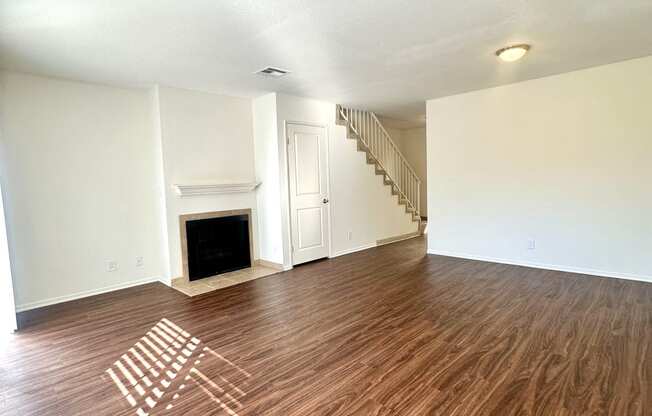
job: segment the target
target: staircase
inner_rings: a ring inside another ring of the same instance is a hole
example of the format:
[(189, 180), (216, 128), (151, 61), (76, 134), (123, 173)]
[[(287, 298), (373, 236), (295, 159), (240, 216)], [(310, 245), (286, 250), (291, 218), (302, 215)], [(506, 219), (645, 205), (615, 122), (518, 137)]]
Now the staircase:
[(399, 204), (404, 205), (406, 213), (412, 214), (412, 221), (419, 223), (419, 233), (424, 233), (419, 210), (420, 204), (420, 185), (421, 181), (373, 112), (359, 110), (347, 108), (336, 105), (336, 123), (347, 128), (347, 137), (357, 141), (357, 151), (366, 152), (366, 163), (374, 165), (376, 174), (382, 176), (385, 184), (391, 187), (392, 194), (397, 195)]

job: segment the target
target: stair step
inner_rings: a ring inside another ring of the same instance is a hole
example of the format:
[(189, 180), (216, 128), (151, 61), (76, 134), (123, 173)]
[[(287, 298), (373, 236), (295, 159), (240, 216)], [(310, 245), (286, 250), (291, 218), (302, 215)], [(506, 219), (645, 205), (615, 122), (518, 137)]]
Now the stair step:
[(357, 135), (353, 129), (352, 129), (351, 125), (347, 123), (346, 125), (347, 127), (347, 138), (354, 140), (359, 139)]

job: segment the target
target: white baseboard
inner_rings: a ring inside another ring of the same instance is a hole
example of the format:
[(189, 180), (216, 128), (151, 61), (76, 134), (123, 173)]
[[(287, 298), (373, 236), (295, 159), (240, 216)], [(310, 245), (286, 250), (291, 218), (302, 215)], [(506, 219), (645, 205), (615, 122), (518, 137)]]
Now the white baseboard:
[(39, 301), (26, 303), (16, 306), (16, 312), (22, 312), (42, 307), (56, 304), (87, 297), (110, 292), (118, 290), (132, 287), (154, 282), (159, 282), (168, 285), (158, 277), (150, 277), (124, 283), (113, 285), (91, 290), (84, 291), (62, 296), (44, 299)]
[(350, 249), (343, 250), (336, 252), (332, 253), (329, 258), (333, 258), (348, 254), (354, 253), (360, 251), (375, 247), (378, 245), (374, 242), (369, 244), (360, 246)]
[(379, 246), (407, 240), (410, 239), (415, 238), (420, 236), (420, 234), (417, 230), (417, 232), (409, 233), (393, 237), (385, 238), (386, 239), (377, 240), (376, 245)]
[(644, 276), (636, 274), (614, 272), (592, 269), (533, 262), (522, 261), (484, 256), (473, 255), (464, 253), (445, 251), (441, 251), (428, 249), (427, 252), (429, 254), (489, 262), (535, 268), (556, 271), (587, 275), (601, 277), (613, 278), (646, 282), (652, 283), (652, 276)]
[(256, 259), (254, 262), (259, 265), (265, 267), (281, 271), (285, 270), (283, 264), (273, 262), (266, 260), (260, 259)]

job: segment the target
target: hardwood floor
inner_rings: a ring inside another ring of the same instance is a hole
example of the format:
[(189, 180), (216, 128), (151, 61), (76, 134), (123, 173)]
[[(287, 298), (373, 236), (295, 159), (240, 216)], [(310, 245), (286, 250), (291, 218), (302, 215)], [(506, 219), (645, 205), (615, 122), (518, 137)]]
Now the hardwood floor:
[(151, 415), (652, 415), (652, 284), (584, 276), (436, 256), (426, 256), (423, 237), (317, 263), (192, 298), (159, 284), (151, 284), (26, 313), (19, 317), (24, 328), (0, 353), (0, 415), (136, 415), (139, 408)]

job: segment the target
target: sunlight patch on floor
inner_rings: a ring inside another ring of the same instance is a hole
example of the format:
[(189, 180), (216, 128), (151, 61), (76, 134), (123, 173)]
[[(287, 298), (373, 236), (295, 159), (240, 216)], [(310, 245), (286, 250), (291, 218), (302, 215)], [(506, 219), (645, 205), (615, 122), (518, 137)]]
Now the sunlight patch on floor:
[[(164, 398), (166, 394), (172, 396), (166, 400), (165, 411), (174, 408), (174, 402), (178, 400), (183, 392), (187, 390), (190, 382), (227, 413), (232, 416), (238, 416), (237, 412), (242, 406), (240, 401), (246, 394), (238, 385), (243, 386), (252, 375), (204, 344), (200, 340), (167, 319), (163, 318), (113, 364), (106, 372), (128, 404), (133, 408), (137, 416), (148, 416)], [(202, 363), (210, 360), (211, 364), (202, 371)], [(212, 378), (205, 373), (213, 374), (217, 368), (219, 374)]]

